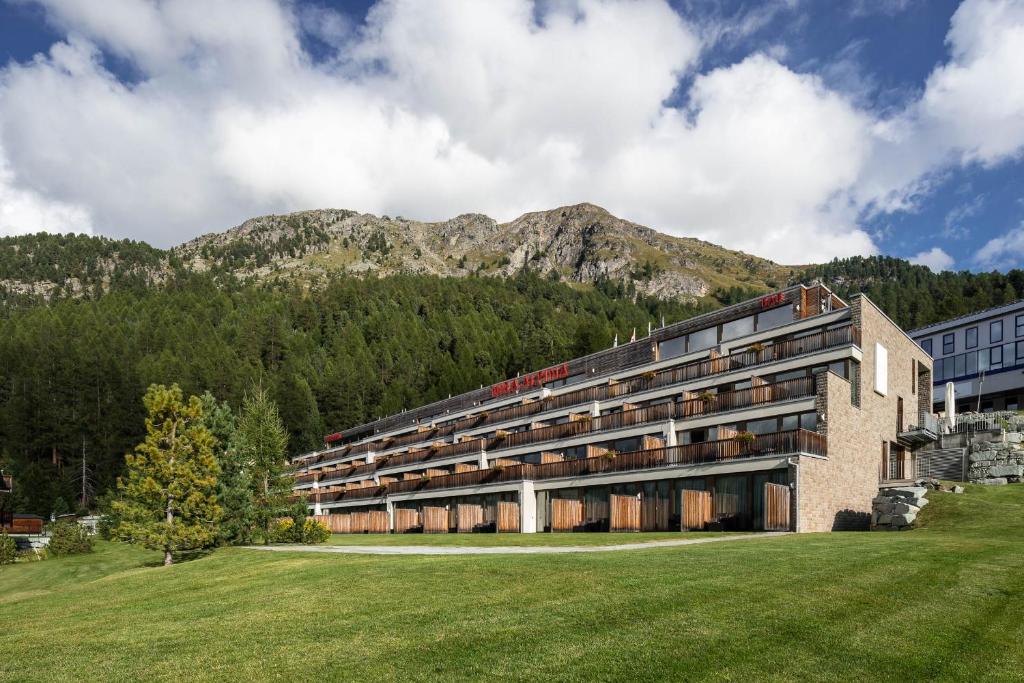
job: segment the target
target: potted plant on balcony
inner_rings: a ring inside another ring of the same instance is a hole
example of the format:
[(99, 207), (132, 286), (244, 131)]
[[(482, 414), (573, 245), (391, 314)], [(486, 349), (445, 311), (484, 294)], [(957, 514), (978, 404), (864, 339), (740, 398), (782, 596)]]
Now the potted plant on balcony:
[(706, 409), (710, 407), (715, 400), (716, 394), (708, 390), (703, 390), (698, 396), (698, 397)]
[(747, 352), (752, 353), (759, 353), (763, 351), (766, 347), (760, 342), (754, 342), (747, 348)]
[(509, 432), (500, 429), (496, 431), (494, 437), (493, 437), (495, 442), (501, 442), (507, 439)]
[(755, 441), (756, 437), (754, 433), (747, 431), (740, 431), (733, 437), (733, 441), (737, 442), (741, 447), (743, 452), (748, 452), (751, 448)]
[(377, 492), (382, 495), (386, 494), (386, 493), (388, 489), (388, 485), (385, 483), (379, 483), (377, 488)]
[(420, 475), (419, 484), (421, 487), (426, 485), (430, 480), (430, 476), (428, 474), (424, 473)]
[(643, 378), (648, 381), (653, 381), (657, 377), (657, 373), (653, 370), (649, 370), (642, 374)]

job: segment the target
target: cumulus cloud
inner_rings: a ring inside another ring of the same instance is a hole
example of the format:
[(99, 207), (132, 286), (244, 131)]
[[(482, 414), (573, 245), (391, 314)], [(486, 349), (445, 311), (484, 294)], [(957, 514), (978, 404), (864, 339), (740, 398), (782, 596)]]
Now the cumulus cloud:
[[(25, 192), (40, 210), (21, 219), (31, 230), (61, 224), (171, 244), (240, 222), (253, 214), (331, 206), (435, 220), (474, 210), (506, 221), (525, 211), (584, 201), (599, 203), (616, 214), (676, 234), (696, 236), (790, 263), (877, 252), (875, 242), (857, 223), (866, 208), (890, 210), (909, 204), (931, 175), (954, 163), (995, 164), (1020, 152), (1018, 84), (1011, 76), (1021, 53), (1019, 4), (967, 0), (949, 30), (950, 60), (932, 73), (921, 100), (885, 121), (815, 74), (795, 72), (769, 54), (755, 53), (736, 63), (700, 73), (700, 58), (709, 41), (707, 29), (683, 18), (663, 0), (579, 0), (548, 3), (380, 0), (361, 27), (352, 27), (337, 13), (281, 0), (224, 0), (213, 4), (178, 0), (38, 0), (65, 38), (32, 60), (0, 69), (0, 140), (8, 170), (0, 178), (0, 193)], [(1005, 97), (989, 111), (963, 123), (967, 102), (992, 88)], [(118, 78), (107, 67), (109, 54), (129, 66), (130, 78)], [(672, 106), (681, 83), (688, 84), (683, 106)], [(752, 17), (737, 30), (754, 31), (764, 20)], [(321, 46), (315, 56), (303, 47), (312, 38)]]
[(936, 272), (950, 269), (954, 263), (954, 259), (942, 249), (938, 247), (934, 247), (929, 250), (923, 251), (910, 258), (910, 262), (919, 265), (923, 265)]
[(979, 266), (984, 268), (1004, 270), (1012, 268), (1019, 268), (1024, 267), (1024, 223), (1020, 226), (990, 240), (977, 251), (974, 256), (975, 263)]

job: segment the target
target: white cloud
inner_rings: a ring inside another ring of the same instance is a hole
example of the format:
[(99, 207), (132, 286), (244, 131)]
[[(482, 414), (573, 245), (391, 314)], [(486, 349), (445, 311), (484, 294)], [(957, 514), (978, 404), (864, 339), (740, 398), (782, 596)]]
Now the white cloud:
[(1024, 223), (1022, 225), (998, 237), (991, 239), (975, 253), (974, 260), (977, 265), (984, 268), (1003, 270), (1014, 268), (1024, 268)]
[[(32, 61), (0, 69), (0, 141), (10, 168), (0, 187), (17, 187), (79, 226), (167, 245), (265, 213), (330, 206), (434, 220), (473, 210), (506, 220), (526, 211), (589, 200), (656, 229), (699, 237), (789, 263), (876, 252), (875, 242), (857, 223), (866, 206), (885, 211), (911, 204), (933, 175), (956, 163), (996, 163), (1019, 153), (1017, 83), (1011, 79), (1023, 20), (1009, 3), (967, 1), (956, 14), (949, 36), (951, 60), (931, 74), (923, 98), (895, 117), (883, 121), (815, 75), (795, 72), (764, 53), (699, 74), (702, 29), (686, 21), (663, 0), (580, 0), (548, 3), (381, 0), (358, 31), (332, 12), (276, 0), (226, 0), (214, 4), (179, 0), (39, 0), (66, 38)], [(103, 52), (115, 55), (135, 69), (131, 83), (122, 83), (104, 67)], [(964, 103), (992, 90), (1005, 97), (981, 114), (971, 113)], [(305, 34), (334, 51), (317, 62), (301, 48)], [(733, 31), (755, 31), (769, 19), (760, 14), (742, 17)], [(689, 83), (685, 110), (666, 105), (681, 82)], [(39, 212), (29, 228), (38, 229), (57, 222)]]
[(934, 272), (938, 272), (950, 269), (954, 263), (954, 259), (942, 249), (938, 247), (934, 247), (929, 250), (923, 251), (910, 258), (909, 261), (914, 264), (926, 266)]
[(6, 161), (2, 147), (0, 147), (0, 234), (5, 235), (23, 234), (40, 231), (51, 232), (92, 232), (92, 223), (88, 211), (82, 207), (72, 205), (46, 197), (35, 191), (18, 186), (13, 172)]

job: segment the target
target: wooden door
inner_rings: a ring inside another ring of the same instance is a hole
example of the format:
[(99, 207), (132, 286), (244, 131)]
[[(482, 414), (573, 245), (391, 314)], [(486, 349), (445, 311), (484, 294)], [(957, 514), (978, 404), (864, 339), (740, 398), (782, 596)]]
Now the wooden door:
[(497, 502), (497, 524), (496, 528), (499, 533), (515, 533), (520, 531), (520, 515), (519, 504), (516, 502)]
[(449, 529), (449, 525), (448, 510), (443, 507), (423, 507), (422, 511), (423, 533), (448, 533)]
[(387, 511), (368, 511), (367, 528), (367, 532), (375, 534), (385, 534), (389, 532), (390, 520)]
[(421, 526), (419, 511), (412, 509), (395, 508), (395, 533), (409, 533)]
[(711, 491), (693, 490), (682, 490), (682, 530), (703, 530), (713, 518), (712, 511), (712, 495)]
[(364, 512), (354, 512), (350, 514), (351, 522), (351, 533), (366, 533), (368, 526), (368, 513)]
[(574, 499), (551, 499), (551, 530), (554, 532), (562, 532), (573, 531), (582, 526), (583, 518), (583, 505), (581, 501)]
[(790, 488), (786, 485), (767, 482), (764, 486), (764, 527), (766, 531), (791, 531), (790, 516)]
[(640, 507), (641, 501), (638, 496), (632, 496), (610, 495), (610, 532), (636, 532), (640, 530)]
[(469, 533), (480, 530), (483, 525), (483, 508), (481, 505), (465, 504), (459, 504), (457, 507), (456, 528), (458, 533)]

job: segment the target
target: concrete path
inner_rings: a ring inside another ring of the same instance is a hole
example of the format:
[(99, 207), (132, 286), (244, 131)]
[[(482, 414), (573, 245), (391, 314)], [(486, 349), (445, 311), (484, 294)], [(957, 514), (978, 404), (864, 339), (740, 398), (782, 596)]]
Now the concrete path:
[(656, 541), (611, 545), (583, 546), (481, 546), (378, 545), (352, 546), (336, 545), (301, 545), (247, 546), (248, 549), (281, 552), (301, 552), (388, 555), (480, 555), (503, 554), (543, 554), (586, 553), (637, 550), (723, 542), (761, 539), (789, 535), (791, 532), (766, 532), (754, 534), (719, 536), (702, 538)]

